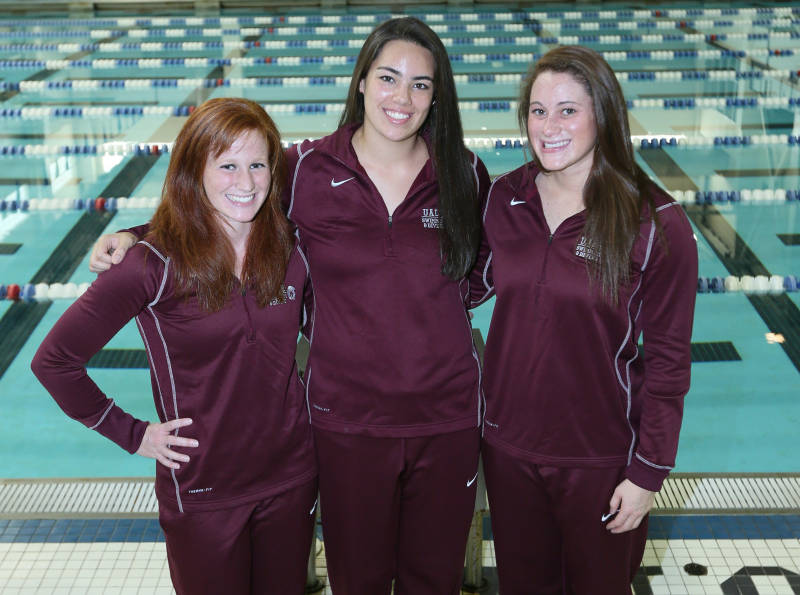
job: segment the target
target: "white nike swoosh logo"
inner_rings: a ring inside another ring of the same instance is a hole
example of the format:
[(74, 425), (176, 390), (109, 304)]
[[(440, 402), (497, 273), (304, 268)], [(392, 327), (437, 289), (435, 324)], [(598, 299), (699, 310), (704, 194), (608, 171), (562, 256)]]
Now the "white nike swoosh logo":
[(332, 177), (331, 182), (331, 187), (337, 187), (345, 183), (354, 179), (354, 177), (352, 177), (338, 182), (336, 182)]
[(527, 201), (522, 200), (518, 200), (515, 198), (514, 198), (510, 201), (510, 205), (513, 206), (520, 204), (523, 204)]
[(467, 481), (466, 486), (469, 487), (474, 483), (477, 478), (478, 474), (478, 472), (477, 470), (474, 476), (471, 480)]
[(621, 511), (618, 509), (617, 511), (605, 514), (603, 514), (601, 518), (601, 522), (605, 522), (606, 521), (613, 516), (617, 514), (617, 513)]

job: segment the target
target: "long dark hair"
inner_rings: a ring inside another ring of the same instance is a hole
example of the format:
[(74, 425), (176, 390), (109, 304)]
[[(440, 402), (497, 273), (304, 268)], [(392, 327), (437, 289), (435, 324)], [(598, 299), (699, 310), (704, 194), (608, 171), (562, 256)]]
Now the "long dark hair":
[(209, 157), (216, 157), (231, 147), (241, 134), (251, 131), (259, 132), (267, 144), (271, 183), (265, 202), (255, 217), (249, 234), (241, 279), (243, 286), (255, 292), (259, 306), (264, 307), (272, 300), (281, 297), (289, 252), (293, 244), (291, 229), (281, 208), (280, 197), (286, 175), (286, 164), (278, 130), (272, 120), (260, 105), (249, 100), (236, 98), (216, 98), (203, 103), (189, 117), (178, 135), (173, 147), (160, 202), (152, 220), (148, 236), (172, 259), (174, 275), (179, 292), (186, 294), (194, 291), (202, 308), (209, 311), (219, 310), (225, 305), (235, 285), (235, 257), (233, 248), (221, 227), (203, 187), (203, 174)]
[(442, 273), (455, 280), (464, 277), (473, 266), (480, 240), (480, 225), (477, 184), (469, 159), (469, 154), (463, 143), (463, 130), (459, 114), (456, 89), (448, 55), (441, 41), (434, 31), (419, 19), (412, 17), (402, 17), (386, 21), (375, 28), (364, 42), (355, 66), (345, 106), (339, 126), (364, 122), (364, 100), (358, 86), (387, 42), (398, 40), (411, 42), (430, 51), (435, 64), (434, 81), (434, 102), (419, 132), (428, 136), (433, 153), (432, 158), (439, 184), (438, 195), (438, 207), (442, 223), (439, 233), (442, 263)]
[[(587, 260), (594, 278), (599, 281), (602, 293), (615, 304), (617, 300), (619, 288), (628, 282), (630, 275), (630, 252), (639, 231), (641, 213), (644, 205), (649, 205), (651, 217), (657, 221), (651, 191), (653, 183), (636, 163), (632, 146), (626, 105), (621, 88), (610, 66), (596, 51), (580, 46), (562, 46), (549, 51), (534, 64), (522, 84), (519, 101), (518, 118), (522, 132), (527, 135), (527, 124), (530, 111), (530, 94), (534, 81), (543, 72), (567, 73), (583, 86), (592, 100), (597, 132), (597, 138), (592, 167), (584, 188), (583, 196), (586, 209), (586, 221), (583, 233), (588, 248), (599, 256), (598, 260)], [(532, 158), (537, 167), (542, 168), (532, 150)]]

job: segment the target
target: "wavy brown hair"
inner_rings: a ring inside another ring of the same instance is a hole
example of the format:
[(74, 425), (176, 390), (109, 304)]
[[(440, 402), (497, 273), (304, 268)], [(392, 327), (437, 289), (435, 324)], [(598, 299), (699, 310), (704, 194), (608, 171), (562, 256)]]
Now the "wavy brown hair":
[(282, 285), (293, 240), (290, 226), (281, 208), (280, 197), (286, 178), (286, 163), (277, 127), (262, 107), (253, 101), (239, 98), (216, 98), (203, 103), (189, 117), (178, 135), (173, 147), (160, 202), (152, 220), (147, 238), (152, 239), (171, 259), (178, 292), (185, 295), (195, 293), (201, 307), (208, 311), (219, 311), (227, 302), (236, 284), (234, 251), (204, 190), (203, 175), (209, 158), (215, 158), (227, 150), (244, 132), (257, 131), (267, 144), (271, 183), (265, 202), (256, 215), (248, 239), (241, 280), (242, 287), (255, 292), (258, 305), (264, 308), (272, 299), (282, 299)]
[(364, 42), (355, 65), (344, 110), (339, 123), (339, 127), (353, 123), (364, 123), (364, 100), (359, 86), (386, 43), (397, 40), (411, 42), (431, 52), (435, 67), (433, 86), (434, 90), (434, 102), (418, 133), (428, 135), (433, 154), (431, 156), (439, 183), (437, 204), (443, 226), (438, 230), (442, 261), (442, 273), (455, 280), (463, 278), (473, 267), (480, 241), (480, 215), (477, 185), (463, 137), (463, 129), (459, 113), (456, 88), (448, 54), (440, 38), (428, 25), (414, 17), (400, 17), (385, 21), (374, 29)]
[[(530, 111), (530, 93), (534, 82), (542, 72), (567, 73), (583, 86), (592, 101), (597, 131), (597, 138), (592, 167), (584, 188), (583, 196), (586, 209), (586, 221), (583, 232), (588, 247), (598, 255), (598, 261), (587, 260), (594, 279), (599, 281), (602, 292), (613, 303), (617, 302), (619, 289), (630, 279), (630, 255), (633, 244), (639, 232), (641, 214), (645, 205), (650, 206), (650, 216), (658, 223), (653, 205), (652, 190), (653, 183), (636, 163), (630, 133), (626, 103), (620, 86), (612, 69), (596, 51), (580, 46), (562, 46), (549, 51), (534, 64), (522, 84), (519, 101), (518, 120), (523, 134), (527, 134), (527, 124)], [(532, 161), (544, 171), (532, 150)]]

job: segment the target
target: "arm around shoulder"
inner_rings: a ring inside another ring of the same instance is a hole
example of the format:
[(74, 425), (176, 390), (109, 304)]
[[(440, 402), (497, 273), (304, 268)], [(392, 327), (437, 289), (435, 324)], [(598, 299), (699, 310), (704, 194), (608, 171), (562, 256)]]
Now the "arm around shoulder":
[(112, 234), (104, 234), (94, 244), (91, 252), (89, 265), (90, 271), (97, 273), (101, 273), (106, 271), (123, 260), (128, 250), (142, 237), (149, 231), (149, 224), (144, 224), (133, 228), (122, 230)]

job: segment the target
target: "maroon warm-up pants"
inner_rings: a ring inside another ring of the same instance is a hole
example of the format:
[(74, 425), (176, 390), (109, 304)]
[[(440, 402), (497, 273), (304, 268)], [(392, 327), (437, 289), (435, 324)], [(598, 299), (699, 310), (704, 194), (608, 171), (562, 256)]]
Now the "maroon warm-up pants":
[(159, 520), (165, 535), (171, 579), (177, 595), (300, 595), (304, 593), (308, 561), (315, 515), (312, 511), (317, 494), (317, 482), (315, 480), (263, 500), (221, 510), (181, 513), (162, 506), (159, 511)]
[(499, 580), (499, 592), (503, 595), (620, 595), (631, 593), (631, 581), (642, 560), (647, 534), (647, 516), (637, 529), (621, 534), (610, 534), (601, 518), (609, 511), (609, 502), (615, 488), (623, 480), (623, 470), (619, 468), (569, 468), (544, 466), (511, 456), (484, 442), (482, 452)]
[(323, 532), (330, 584), (334, 595), (388, 595), (394, 578), (394, 595), (458, 595), (462, 581), (465, 547), (475, 501), (480, 437), (478, 428), (438, 435), (412, 438), (376, 438), (314, 429), (320, 474), (320, 498)]

